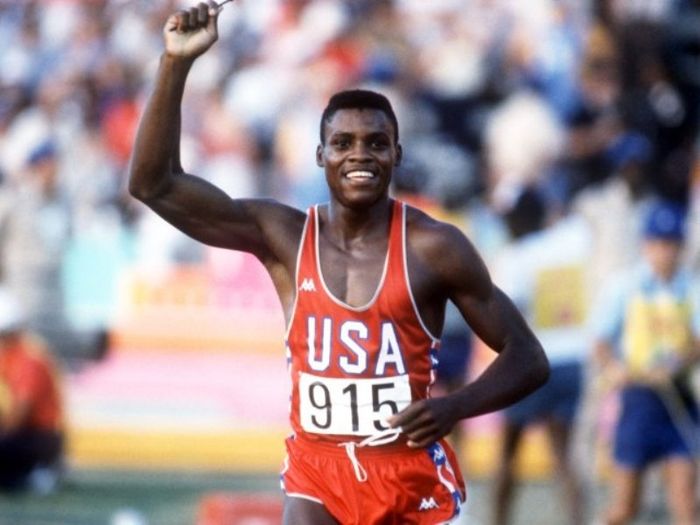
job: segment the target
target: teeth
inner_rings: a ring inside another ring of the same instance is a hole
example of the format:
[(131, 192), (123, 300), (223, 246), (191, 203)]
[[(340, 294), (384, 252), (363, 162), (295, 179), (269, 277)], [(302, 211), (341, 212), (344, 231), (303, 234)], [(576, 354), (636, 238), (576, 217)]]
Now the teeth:
[(373, 173), (369, 171), (354, 171), (347, 173), (345, 176), (351, 179), (366, 179), (374, 177)]

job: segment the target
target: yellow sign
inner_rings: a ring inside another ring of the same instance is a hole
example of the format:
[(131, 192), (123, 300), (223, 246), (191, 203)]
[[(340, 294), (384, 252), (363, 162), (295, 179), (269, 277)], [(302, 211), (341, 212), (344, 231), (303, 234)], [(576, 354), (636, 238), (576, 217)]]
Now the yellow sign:
[(586, 315), (586, 302), (584, 280), (584, 269), (579, 265), (572, 265), (544, 269), (537, 274), (535, 282), (534, 318), (533, 323), (535, 329), (547, 329), (573, 327), (583, 325)]
[(682, 358), (690, 349), (692, 340), (690, 314), (690, 307), (687, 302), (678, 300), (669, 294), (662, 294), (657, 297), (647, 298), (639, 294), (630, 302), (627, 312), (623, 338), (623, 348), (626, 362), (633, 372), (645, 372), (659, 366), (671, 366)]

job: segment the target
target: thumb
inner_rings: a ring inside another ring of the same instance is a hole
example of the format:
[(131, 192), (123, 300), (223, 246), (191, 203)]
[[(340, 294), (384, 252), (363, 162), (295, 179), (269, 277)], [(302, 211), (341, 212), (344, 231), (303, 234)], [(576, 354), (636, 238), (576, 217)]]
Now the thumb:
[(212, 0), (210, 0), (209, 3), (208, 15), (209, 15), (207, 23), (207, 30), (216, 34), (217, 30), (217, 23), (219, 14), (223, 8), (221, 7)]

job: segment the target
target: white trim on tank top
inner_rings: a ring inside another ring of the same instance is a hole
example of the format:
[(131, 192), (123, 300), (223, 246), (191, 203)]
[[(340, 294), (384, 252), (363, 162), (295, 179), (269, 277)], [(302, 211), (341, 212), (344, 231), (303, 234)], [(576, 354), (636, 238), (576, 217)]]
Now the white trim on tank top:
[(296, 259), (296, 263), (294, 285), (294, 300), (288, 321), (284, 320), (287, 324), (285, 331), (285, 343), (289, 340), (290, 331), (295, 317), (299, 296), (299, 279), (301, 258), (306, 239), (306, 236), (310, 219), (310, 214), (307, 214), (299, 244)]
[[(390, 235), (387, 244), (387, 249), (381, 277), (372, 297), (367, 304), (357, 307), (352, 306), (337, 298), (329, 289), (326, 284), (321, 265), (320, 256), (320, 218), (317, 204), (315, 207), (315, 244), (314, 248), (315, 252), (316, 269), (324, 291), (331, 300), (340, 306), (352, 311), (359, 312), (366, 311), (372, 307), (378, 298), (383, 288), (388, 270), (391, 248)], [(392, 205), (392, 224), (393, 222), (393, 207)], [(393, 223), (390, 228), (393, 228)]]
[(406, 282), (406, 286), (411, 303), (416, 317), (420, 325), (425, 332), (432, 340), (434, 345), (440, 341), (440, 338), (435, 336), (427, 327), (420, 313), (415, 300), (412, 289), (409, 275), (407, 259), (407, 225), (406, 214), (408, 206), (404, 203), (402, 203), (401, 223), (402, 233), (402, 262), (404, 269), (404, 275)]

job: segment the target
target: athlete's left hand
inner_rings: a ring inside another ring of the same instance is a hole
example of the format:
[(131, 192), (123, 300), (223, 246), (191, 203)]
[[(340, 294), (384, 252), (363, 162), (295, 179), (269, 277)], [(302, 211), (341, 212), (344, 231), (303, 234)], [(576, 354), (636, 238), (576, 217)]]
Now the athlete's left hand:
[(388, 423), (394, 428), (401, 428), (408, 439), (408, 446), (414, 448), (426, 447), (450, 433), (457, 420), (455, 407), (453, 405), (454, 401), (450, 396), (438, 398), (420, 400), (410, 405), (403, 410), (388, 419)]

